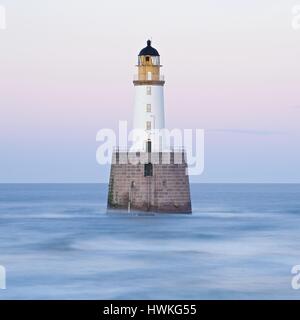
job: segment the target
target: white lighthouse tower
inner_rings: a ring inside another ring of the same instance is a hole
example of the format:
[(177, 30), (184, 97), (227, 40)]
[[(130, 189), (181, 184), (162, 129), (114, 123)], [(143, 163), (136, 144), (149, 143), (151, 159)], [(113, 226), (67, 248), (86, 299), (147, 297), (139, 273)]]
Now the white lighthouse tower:
[(160, 56), (157, 50), (151, 46), (151, 42), (149, 39), (145, 48), (140, 51), (138, 58), (138, 73), (134, 80), (135, 92), (133, 135), (128, 139), (133, 140), (133, 146), (123, 151), (119, 147), (113, 152), (108, 192), (107, 207), (108, 211), (125, 212), (135, 211), (140, 212), (171, 213), (192, 213), (186, 157), (184, 149), (177, 150), (170, 148), (165, 130), (164, 99), (164, 80), (160, 72)]
[(163, 131), (160, 131), (165, 128), (164, 99), (164, 78), (160, 73), (160, 56), (157, 50), (151, 46), (151, 42), (149, 39), (145, 48), (140, 51), (138, 58), (138, 73), (135, 77), (133, 82), (135, 87), (135, 98), (134, 111), (133, 128), (136, 132), (134, 134), (134, 140), (136, 141), (135, 148), (141, 151), (158, 151), (164, 149), (164, 144)]

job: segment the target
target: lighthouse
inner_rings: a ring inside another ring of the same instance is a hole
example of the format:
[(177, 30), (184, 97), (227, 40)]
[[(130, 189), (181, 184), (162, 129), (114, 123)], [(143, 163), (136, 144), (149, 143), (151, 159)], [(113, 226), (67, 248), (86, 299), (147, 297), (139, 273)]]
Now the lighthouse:
[(164, 134), (165, 124), (164, 97), (164, 78), (161, 74), (160, 56), (157, 50), (153, 48), (150, 40), (147, 40), (147, 46), (138, 53), (137, 74), (133, 80), (135, 95), (133, 111), (133, 134), (134, 146), (127, 150), (121, 150), (117, 147), (113, 153), (108, 190), (108, 197), (107, 206), (108, 212), (114, 212), (121, 213), (125, 212), (174, 213), (192, 213), (187, 161), (184, 148), (168, 148), (165, 144), (165, 138)]
[(137, 130), (137, 132), (143, 133), (136, 146), (136, 149), (143, 151), (151, 150), (152, 151), (160, 151), (164, 149), (164, 138), (161, 130), (165, 128), (164, 97), (164, 86), (165, 82), (163, 77), (160, 72), (161, 67), (160, 60), (160, 56), (157, 50), (151, 46), (151, 41), (147, 40), (147, 46), (141, 50), (138, 56), (138, 62), (137, 66), (138, 72), (134, 79), (135, 97), (133, 123), (133, 129)]

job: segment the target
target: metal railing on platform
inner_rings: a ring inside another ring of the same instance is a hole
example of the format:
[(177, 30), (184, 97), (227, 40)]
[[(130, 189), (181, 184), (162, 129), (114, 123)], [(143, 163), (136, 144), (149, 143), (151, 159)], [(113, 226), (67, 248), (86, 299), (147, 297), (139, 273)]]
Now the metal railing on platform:
[(164, 75), (154, 75), (152, 74), (151, 76), (146, 74), (147, 75), (141, 75), (135, 74), (133, 78), (134, 81), (164, 81), (165, 79)]
[[(186, 151), (184, 147), (175, 147), (171, 146), (171, 147), (163, 149), (164, 150), (155, 150), (155, 149), (148, 153), (156, 153), (173, 152), (184, 152)], [(145, 150), (133, 149), (130, 147), (125, 148), (123, 147), (114, 147), (113, 150), (113, 152), (119, 152), (135, 153), (137, 152), (144, 153), (148, 152)]]

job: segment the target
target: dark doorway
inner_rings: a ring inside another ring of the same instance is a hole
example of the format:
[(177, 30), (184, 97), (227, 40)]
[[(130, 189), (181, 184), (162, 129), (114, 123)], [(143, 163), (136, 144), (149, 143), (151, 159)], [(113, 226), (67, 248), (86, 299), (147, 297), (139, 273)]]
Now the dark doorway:
[(148, 163), (144, 165), (144, 175), (145, 177), (149, 176), (153, 176), (153, 167), (152, 163)]
[(151, 142), (149, 139), (146, 143), (146, 152), (150, 153), (151, 151)]

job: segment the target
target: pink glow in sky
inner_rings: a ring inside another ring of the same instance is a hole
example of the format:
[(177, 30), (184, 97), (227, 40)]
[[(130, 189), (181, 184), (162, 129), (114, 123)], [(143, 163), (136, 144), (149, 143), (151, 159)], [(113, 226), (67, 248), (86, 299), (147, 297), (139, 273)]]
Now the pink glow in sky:
[(6, 9), (7, 30), (0, 30), (0, 143), (1, 147), (0, 182), (107, 182), (107, 168), (100, 167), (95, 160), (97, 145), (95, 138), (97, 131), (104, 127), (116, 127), (119, 120), (132, 120), (134, 90), (132, 80), (138, 53), (150, 36), (160, 55), (166, 80), (165, 95), (166, 123), (169, 128), (202, 128), (206, 130), (205, 173), (191, 181), (208, 182), (300, 182), (300, 31), (292, 28), (292, 7), (300, 2), (287, 0), (243, 1), (232, 0), (222, 1), (159, 1), (143, 2), (139, 1), (59, 0), (44, 1), (34, 0), (22, 1), (0, 0)]

